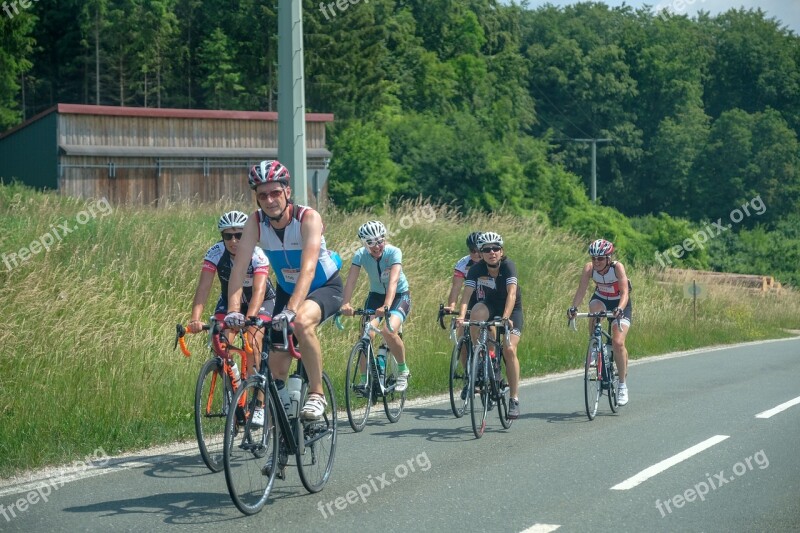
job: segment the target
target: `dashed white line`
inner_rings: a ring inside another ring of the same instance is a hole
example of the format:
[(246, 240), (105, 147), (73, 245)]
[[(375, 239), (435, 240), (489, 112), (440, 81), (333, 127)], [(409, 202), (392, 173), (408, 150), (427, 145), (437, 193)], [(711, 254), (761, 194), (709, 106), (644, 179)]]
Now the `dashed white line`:
[(767, 419), (795, 405), (800, 404), (800, 396), (779, 405), (771, 409), (762, 412), (754, 416), (757, 418)]
[(723, 435), (717, 435), (651, 466), (622, 482), (612, 487), (611, 490), (628, 490), (640, 484), (648, 479), (712, 446), (729, 438), (729, 436)]

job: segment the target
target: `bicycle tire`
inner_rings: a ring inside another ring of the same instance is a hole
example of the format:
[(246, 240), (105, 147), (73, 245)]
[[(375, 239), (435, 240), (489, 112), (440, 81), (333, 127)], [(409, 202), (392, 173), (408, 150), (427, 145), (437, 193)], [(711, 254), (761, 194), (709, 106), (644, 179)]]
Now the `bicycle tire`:
[[(486, 425), (486, 417), (488, 410), (488, 387), (486, 386), (485, 379), (486, 371), (483, 372), (484, 378), (480, 384), (480, 392), (476, 393), (476, 386), (478, 386), (478, 377), (480, 365), (485, 365), (487, 358), (485, 348), (481, 347), (473, 354), (470, 371), (470, 389), (468, 395), (470, 398), (470, 405), (472, 428), (477, 439), (481, 438), (485, 431)], [(481, 399), (479, 403), (475, 396), (477, 393)]]
[(384, 380), (385, 386), (383, 397), (384, 410), (388, 420), (392, 423), (398, 422), (401, 416), (405, 402), (407, 389), (401, 392), (396, 391), (396, 384), (399, 373), (398, 364), (394, 356), (391, 352), (387, 352), (386, 363), (385, 376)]
[[(260, 511), (265, 504), (273, 487), (278, 468), (265, 468), (268, 463), (274, 465), (278, 463), (278, 448), (279, 428), (276, 423), (275, 407), (268, 393), (257, 377), (248, 380), (239, 388), (234, 396), (233, 400), (237, 405), (240, 398), (245, 397), (244, 415), (246, 420), (243, 426), (239, 424), (235, 409), (230, 410), (226, 420), (224, 450), (224, 463), (226, 483), (232, 500), (238, 509), (246, 515), (252, 515)], [(251, 425), (253, 413), (260, 402), (258, 398), (260, 392), (266, 400), (264, 407), (264, 426), (258, 427)]]
[[(465, 411), (469, 404), (469, 395), (467, 394), (463, 400), (461, 397), (462, 391), (469, 386), (468, 368), (469, 362), (469, 348), (467, 344), (467, 337), (461, 336), (458, 341), (452, 352), (450, 365), (449, 384), (450, 401), (453, 414), (457, 418), (463, 417)], [(461, 350), (466, 347), (467, 351), (467, 356), (463, 367), (461, 364)]]
[[(601, 373), (599, 367), (601, 363), (602, 355), (597, 349), (597, 340), (593, 338), (590, 342), (585, 357), (585, 370), (584, 379), (585, 401), (586, 414), (590, 421), (596, 417), (601, 393)], [(594, 364), (591, 363), (594, 359)]]
[[(506, 386), (500, 386), (497, 391), (498, 412), (502, 427), (505, 429), (509, 429), (513, 423), (513, 419), (508, 419), (508, 413), (510, 397), (510, 390), (507, 379), (505, 379)], [(500, 370), (499, 381), (503, 382), (503, 376), (502, 369), (504, 366), (502, 356), (502, 349), (498, 349), (496, 357), (500, 358)]]
[(223, 462), (224, 432), (228, 410), (232, 400), (233, 392), (229, 377), (223, 373), (221, 361), (215, 356), (206, 361), (199, 373), (195, 391), (194, 416), (196, 435), (199, 450), (204, 464), (214, 473), (222, 471), (224, 467)]
[[(323, 371), (322, 382), (325, 396), (328, 404), (322, 417), (313, 421), (302, 420), (300, 425), (302, 429), (303, 446), (298, 446), (296, 455), (298, 471), (303, 485), (310, 493), (315, 493), (320, 491), (328, 481), (333, 467), (337, 440), (337, 412), (335, 392), (330, 379), (327, 374)], [(307, 398), (307, 382), (303, 383), (303, 406)]]
[(617, 413), (619, 408), (618, 401), (618, 397), (619, 377), (617, 373), (612, 350), (609, 344), (609, 360), (607, 363), (609, 378), (609, 384), (608, 397), (610, 409), (613, 413)]
[[(368, 419), (372, 403), (372, 390), (373, 384), (372, 375), (372, 363), (369, 359), (366, 346), (363, 341), (359, 341), (353, 348), (349, 357), (346, 373), (345, 398), (348, 421), (354, 432), (361, 432), (364, 428)], [(362, 377), (367, 379), (362, 384)], [(364, 371), (360, 370), (364, 364)]]

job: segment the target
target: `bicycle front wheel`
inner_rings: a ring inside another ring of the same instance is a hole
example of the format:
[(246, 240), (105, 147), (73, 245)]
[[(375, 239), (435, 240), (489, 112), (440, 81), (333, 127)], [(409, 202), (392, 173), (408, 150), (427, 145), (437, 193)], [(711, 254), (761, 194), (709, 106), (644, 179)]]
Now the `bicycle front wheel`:
[(461, 336), (453, 350), (450, 364), (449, 387), (451, 408), (453, 413), (456, 418), (461, 418), (464, 414), (469, 402), (468, 390), (469, 382), (467, 367), (469, 363), (468, 356), (465, 352), (464, 365), (461, 364), (461, 356), (462, 350), (466, 352), (469, 347), (466, 337)]
[[(226, 481), (231, 498), (238, 509), (246, 515), (252, 515), (260, 511), (265, 504), (272, 488), (278, 469), (272, 466), (278, 464), (278, 428), (276, 424), (275, 406), (258, 378), (251, 378), (241, 385), (233, 399), (234, 405), (243, 405), (242, 409), (230, 409), (226, 420), (224, 444), (224, 464)], [(263, 408), (263, 425), (257, 425), (253, 420), (256, 410)], [(261, 397), (267, 401), (265, 406)]]
[[(296, 455), (298, 471), (304, 487), (311, 493), (320, 492), (330, 477), (334, 461), (337, 438), (337, 412), (335, 392), (330, 379), (323, 371), (322, 378), (323, 391), (326, 397), (328, 404), (322, 416), (315, 420), (302, 420), (300, 425), (302, 429), (302, 439), (303, 445), (298, 447)], [(307, 399), (307, 382), (303, 388), (303, 405)]]
[(470, 401), (471, 420), (474, 434), (477, 438), (481, 438), (486, 428), (486, 417), (488, 410), (488, 385), (485, 381), (486, 374), (485, 369), (486, 362), (488, 358), (484, 347), (480, 347), (478, 351), (473, 353), (472, 358), (470, 372), (470, 386), (468, 394)]
[(367, 348), (363, 342), (359, 341), (352, 349), (348, 363), (346, 374), (345, 396), (347, 413), (349, 424), (356, 433), (363, 430), (368, 419), (371, 406), (372, 390), (371, 367)]
[(607, 366), (609, 377), (609, 387), (608, 396), (610, 408), (612, 412), (616, 413), (619, 407), (618, 402), (618, 396), (619, 378), (611, 349), (609, 349), (609, 357), (611, 359), (607, 362)]
[(506, 365), (503, 365), (502, 350), (498, 349), (496, 357), (499, 358), (499, 362), (498, 367), (500, 371), (497, 377), (498, 383), (497, 387), (498, 405), (498, 412), (502, 427), (509, 430), (514, 420), (508, 418), (508, 413), (510, 397), (510, 388), (508, 384), (508, 380), (503, 378), (502, 373), (502, 368)]
[(585, 359), (585, 374), (584, 378), (585, 400), (586, 413), (590, 421), (594, 419), (597, 412), (601, 390), (601, 376), (599, 370), (601, 359), (596, 339), (592, 339), (589, 344)]
[(224, 431), (227, 415), (233, 394), (230, 378), (224, 373), (221, 361), (215, 356), (206, 361), (201, 370), (196, 384), (194, 412), (196, 434), (199, 450), (204, 463), (213, 472), (220, 472), (223, 468), (223, 455)]
[(400, 392), (396, 391), (396, 384), (399, 373), (398, 364), (393, 354), (387, 352), (385, 375), (385, 390), (383, 396), (384, 409), (387, 417), (391, 423), (395, 423), (399, 420), (403, 410), (406, 397), (406, 390)]

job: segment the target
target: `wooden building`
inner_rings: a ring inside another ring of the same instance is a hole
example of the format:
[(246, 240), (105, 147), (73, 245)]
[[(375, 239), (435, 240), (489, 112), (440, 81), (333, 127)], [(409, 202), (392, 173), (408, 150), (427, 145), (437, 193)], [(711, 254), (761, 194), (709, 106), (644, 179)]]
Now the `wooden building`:
[[(59, 104), (0, 136), (0, 176), (8, 182), (12, 177), (32, 186), (58, 190), (61, 194), (89, 198), (107, 197), (114, 204), (155, 204), (165, 199), (172, 202), (190, 199), (213, 202), (223, 197), (237, 199), (250, 194), (247, 184), (247, 167), (264, 159), (277, 158), (278, 131), (277, 112), (263, 112), (138, 108), (66, 104)], [(331, 154), (326, 147), (326, 124), (333, 121), (333, 114), (306, 114), (306, 134), (310, 205), (315, 205), (314, 194), (317, 188), (312, 180), (325, 172)]]

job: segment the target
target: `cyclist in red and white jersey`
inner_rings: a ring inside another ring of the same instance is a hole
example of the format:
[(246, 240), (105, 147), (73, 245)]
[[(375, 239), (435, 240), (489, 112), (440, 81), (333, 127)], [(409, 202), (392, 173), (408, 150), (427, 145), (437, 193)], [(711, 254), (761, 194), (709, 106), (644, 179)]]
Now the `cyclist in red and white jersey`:
[[(616, 318), (612, 322), (612, 348), (619, 375), (618, 404), (625, 405), (630, 400), (626, 381), (628, 356), (625, 342), (632, 320), (632, 305), (630, 297), (630, 283), (623, 264), (610, 258), (615, 250), (612, 242), (599, 238), (591, 243), (588, 250), (592, 260), (584, 266), (579, 285), (570, 308), (567, 312), (568, 318), (573, 319), (578, 311), (578, 307), (584, 299), (590, 280), (594, 281), (596, 286), (589, 303), (589, 312), (612, 310)], [(590, 322), (590, 334), (594, 327), (594, 323)]]
[[(466, 243), (469, 254), (461, 259), (455, 264), (451, 284), (449, 295), (447, 299), (448, 304), (444, 309), (449, 312), (451, 312), (457, 309), (457, 301), (470, 267), (477, 263), (481, 260), (481, 255), (477, 243), (477, 239), (481, 232), (471, 232), (466, 239)], [(468, 307), (470, 310), (476, 301), (471, 301)]]
[[(208, 249), (204, 259), (193, 302), (191, 318), (187, 329), (193, 333), (201, 332), (203, 323), (201, 319), (205, 303), (210, 293), (215, 275), (220, 281), (221, 291), (213, 316), (219, 321), (223, 320), (228, 308), (228, 288), (231, 271), (245, 224), (248, 218), (246, 214), (240, 211), (229, 211), (220, 217), (217, 226), (222, 238)], [(246, 276), (242, 284), (242, 298), (239, 310), (246, 316), (259, 316), (266, 321), (271, 317), (275, 302), (275, 293), (269, 278), (270, 263), (263, 251), (256, 247), (251, 254)], [(254, 353), (260, 353), (262, 333), (254, 330), (253, 335), (255, 342)], [(248, 365), (253, 369), (254, 360), (249, 360)]]

